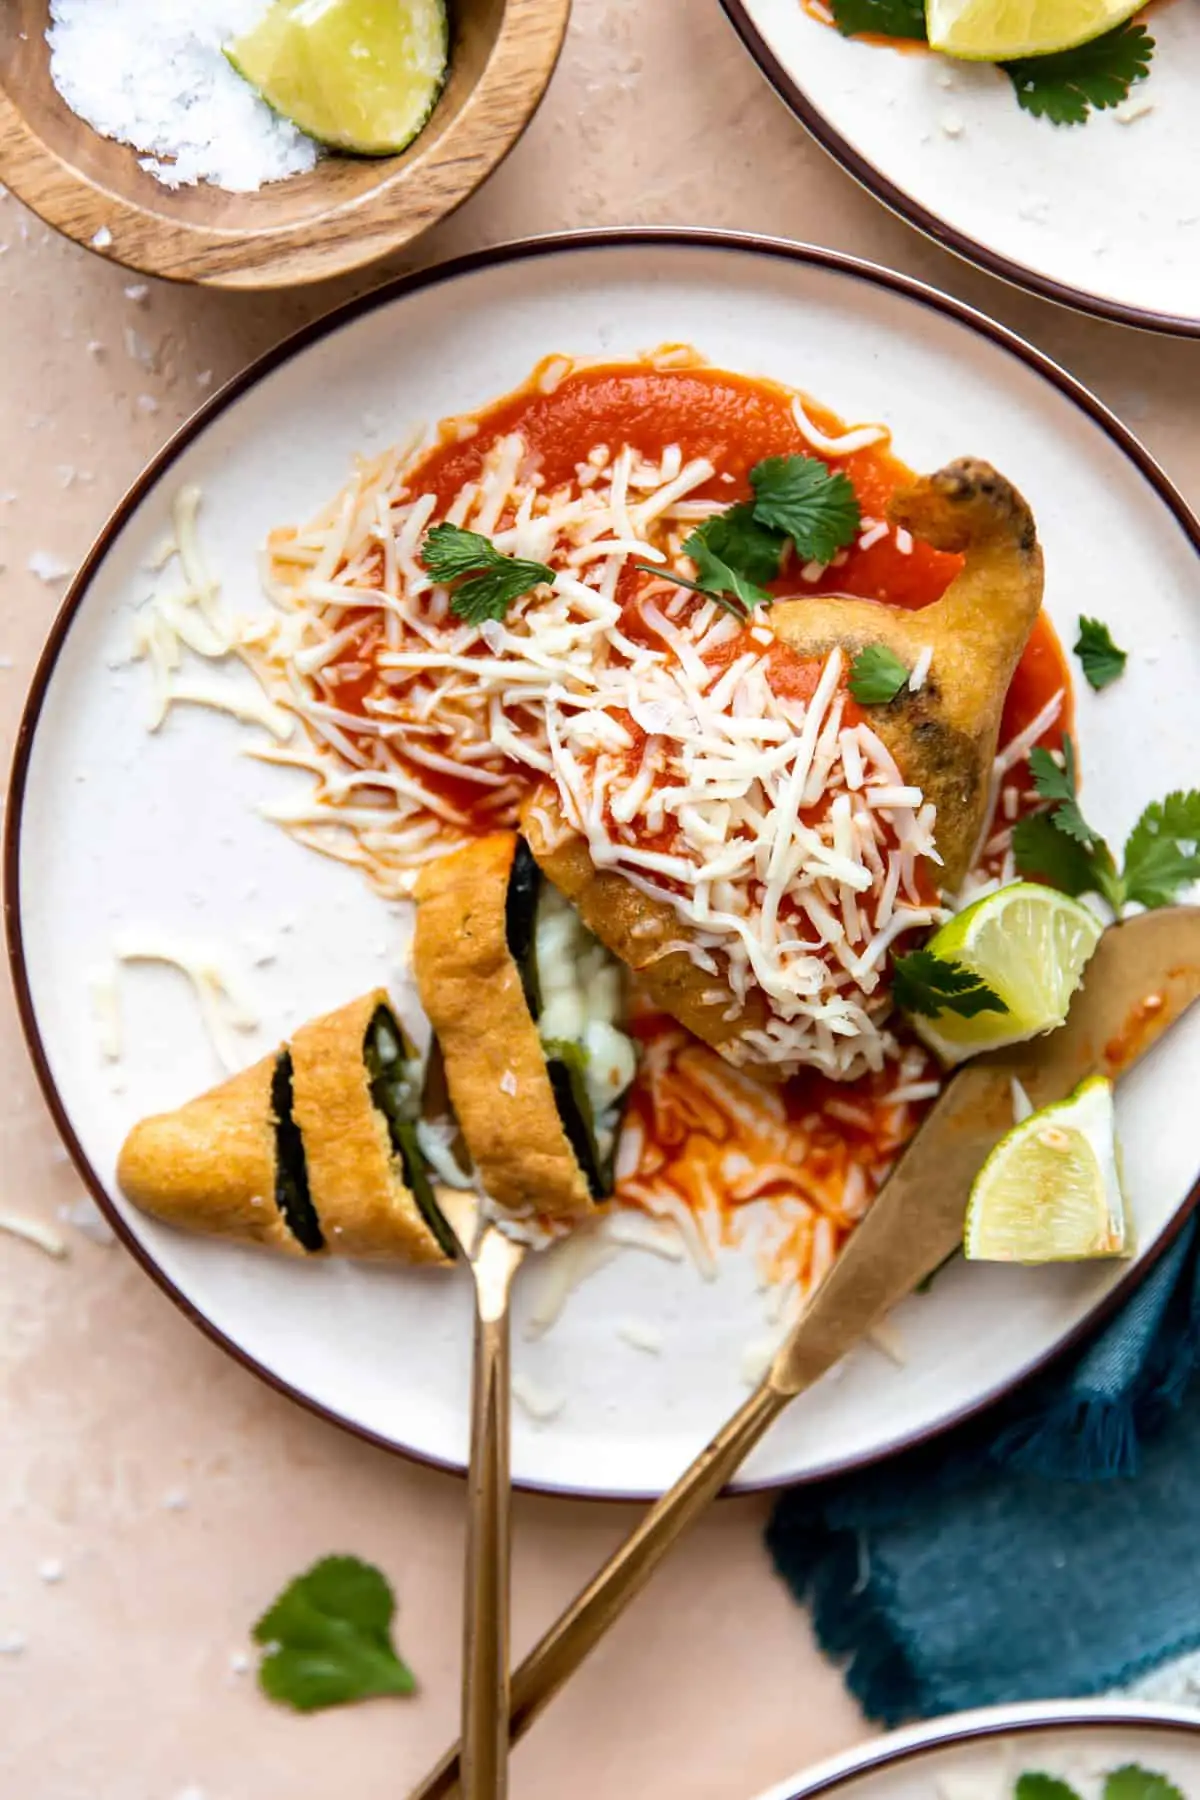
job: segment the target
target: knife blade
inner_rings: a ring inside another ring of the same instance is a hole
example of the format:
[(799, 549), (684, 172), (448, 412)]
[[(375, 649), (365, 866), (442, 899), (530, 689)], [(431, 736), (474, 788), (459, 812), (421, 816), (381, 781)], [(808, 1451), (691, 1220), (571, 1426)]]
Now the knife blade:
[(1105, 932), (1088, 966), (1065, 1025), (1051, 1034), (975, 1059), (953, 1076), (775, 1358), (768, 1380), (779, 1393), (797, 1395), (837, 1363), (884, 1315), (942, 1263), (960, 1243), (970, 1187), (987, 1154), (1013, 1124), (1013, 1082), (1018, 1080), (1036, 1109), (1067, 1097), (1084, 1078), (1098, 1072), (1116, 1079), (1133, 1065), (1200, 995), (1200, 907), (1176, 907), (1145, 913)]

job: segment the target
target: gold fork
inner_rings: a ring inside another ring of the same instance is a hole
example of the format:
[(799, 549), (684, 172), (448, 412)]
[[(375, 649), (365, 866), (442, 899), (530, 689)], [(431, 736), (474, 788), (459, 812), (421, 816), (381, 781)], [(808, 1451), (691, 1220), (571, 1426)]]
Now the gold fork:
[(465, 1800), (506, 1800), (509, 1750), (510, 1670), (510, 1353), (509, 1303), (513, 1278), (525, 1254), (525, 1246), (508, 1237), (484, 1215), (478, 1195), (468, 1191), (439, 1192), (440, 1209), (451, 1227), (474, 1280), (475, 1314), (471, 1412), (466, 1575), (464, 1594), (461, 1783)]

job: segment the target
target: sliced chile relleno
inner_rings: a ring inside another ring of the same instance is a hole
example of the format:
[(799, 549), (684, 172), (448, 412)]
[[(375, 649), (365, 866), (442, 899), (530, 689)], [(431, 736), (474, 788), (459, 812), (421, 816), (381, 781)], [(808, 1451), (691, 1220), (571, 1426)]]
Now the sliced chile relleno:
[(272, 1079), (271, 1101), (275, 1124), (276, 1156), (275, 1201), (286, 1225), (305, 1250), (315, 1253), (324, 1249), (325, 1243), (318, 1217), (310, 1196), (306, 1160), (301, 1133), (293, 1118), (293, 1086), (292, 1059), (289, 1051), (283, 1050), (277, 1058)]
[(536, 932), (537, 910), (542, 878), (540, 870), (525, 840), (518, 837), (506, 894), (505, 923), (507, 947), (518, 969), (531, 1017), (536, 1021), (541, 1013), (541, 994), (536, 955)]
[(417, 1139), (417, 1124), (421, 1114), (420, 1064), (389, 1009), (380, 1005), (368, 1025), (363, 1048), (372, 1102), (387, 1123), (392, 1148), (402, 1167), (406, 1183), (423, 1218), (441, 1249), (450, 1257), (457, 1255), (457, 1243), (437, 1204), (427, 1167)]

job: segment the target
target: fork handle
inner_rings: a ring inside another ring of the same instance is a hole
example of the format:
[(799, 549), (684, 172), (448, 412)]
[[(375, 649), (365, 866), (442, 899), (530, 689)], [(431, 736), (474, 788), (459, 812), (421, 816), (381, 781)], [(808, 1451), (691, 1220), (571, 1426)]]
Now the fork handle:
[(510, 1633), (510, 1332), (506, 1293), (495, 1315), (486, 1317), (483, 1306), (476, 1310), (472, 1398), (472, 1417), (463, 1655), (462, 1784), (465, 1800), (505, 1800), (507, 1789)]
[[(792, 1397), (773, 1388), (768, 1377), (716, 1435), (675, 1485), (647, 1513), (642, 1522), (524, 1661), (512, 1679), (511, 1702), (497, 1716), (508, 1721), (508, 1738), (516, 1742), (645, 1584), (678, 1537), (719, 1492)], [(461, 1774), (465, 1800), (476, 1800), (468, 1779), (469, 1749), (466, 1742), (452, 1749), (411, 1795), (409, 1800), (446, 1800), (458, 1792)]]

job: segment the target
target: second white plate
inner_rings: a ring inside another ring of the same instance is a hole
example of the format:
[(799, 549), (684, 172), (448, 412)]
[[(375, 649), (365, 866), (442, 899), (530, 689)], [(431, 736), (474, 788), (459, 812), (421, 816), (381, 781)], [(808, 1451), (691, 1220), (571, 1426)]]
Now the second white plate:
[(784, 100), (830, 153), (875, 196), (935, 240), (993, 273), (1063, 304), (1118, 321), (1185, 335), (1200, 335), (1200, 203), (1193, 178), (1200, 152), (1200, 125), (1194, 101), (1200, 78), (1200, 9), (1189, 0), (1171, 0), (1152, 9), (1145, 22), (1158, 45), (1148, 78), (1133, 88), (1128, 107), (1093, 115), (1084, 126), (1056, 126), (1019, 109), (1009, 80), (991, 66), (958, 62), (929, 53), (845, 38), (808, 15), (800, 0), (722, 0), (728, 15), (755, 60)]

